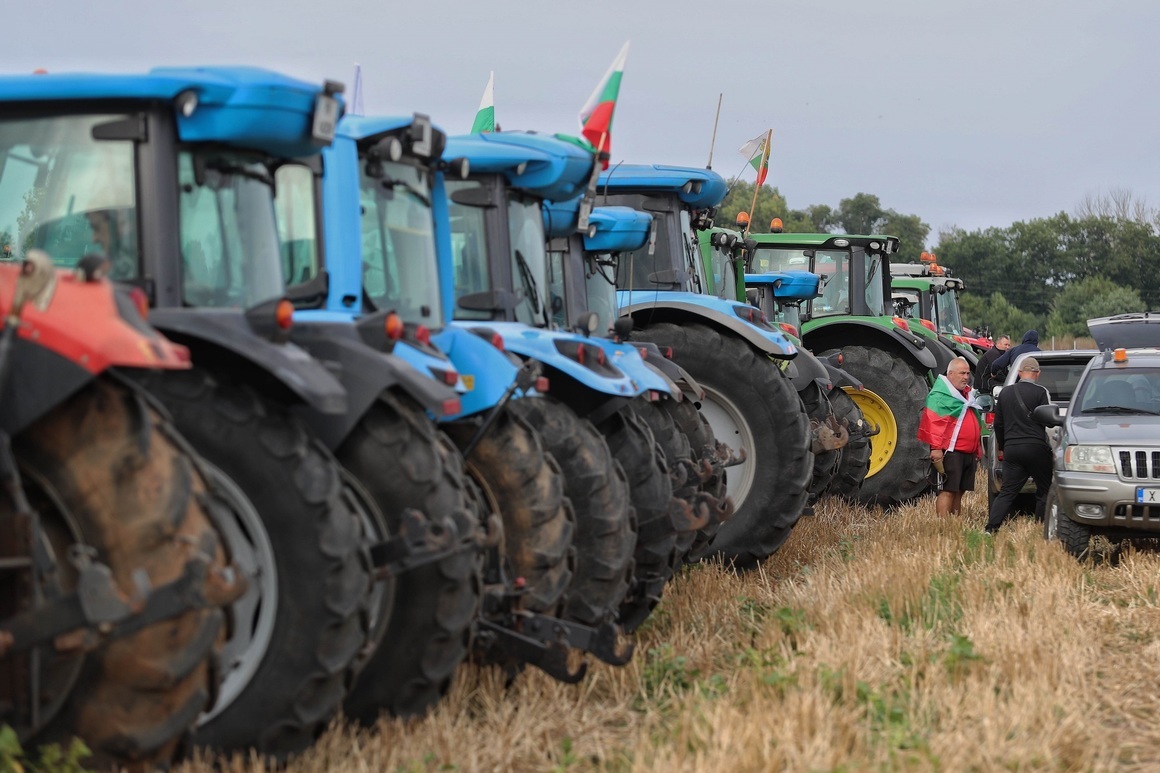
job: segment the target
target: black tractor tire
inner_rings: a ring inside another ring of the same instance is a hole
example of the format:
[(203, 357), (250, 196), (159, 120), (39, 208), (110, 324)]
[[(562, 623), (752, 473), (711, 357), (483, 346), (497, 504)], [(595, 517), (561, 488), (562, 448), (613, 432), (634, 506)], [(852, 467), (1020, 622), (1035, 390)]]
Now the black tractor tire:
[(701, 324), (658, 323), (633, 334), (639, 338), (675, 348), (675, 359), (698, 381), (707, 394), (701, 405), (702, 414), (713, 408), (727, 415), (736, 428), (736, 436), (722, 437), (716, 431), (717, 439), (735, 449), (745, 447), (747, 458), (743, 466), (728, 469), (736, 511), (718, 530), (708, 550), (739, 569), (750, 569), (781, 547), (799, 518), (805, 503), (812, 466), (808, 420), (798, 394), (774, 361), (737, 336), (724, 333)]
[[(664, 452), (650, 428), (639, 415), (651, 409), (652, 405), (639, 398), (600, 425), (611, 453), (624, 470), (627, 479), (632, 506), (635, 511), (638, 530), (633, 558), (635, 566), (631, 588), (620, 606), (617, 620), (625, 632), (632, 632), (639, 627), (659, 602), (663, 586), (672, 578), (677, 535), (674, 527), (670, 508), (674, 505), (673, 484)], [(667, 419), (671, 428), (671, 419), (658, 411), (660, 420)], [(648, 591), (651, 586), (658, 588), (655, 592)]]
[(564, 610), (564, 618), (593, 626), (615, 620), (633, 577), (633, 555), (636, 543), (637, 526), (624, 470), (613, 457), (604, 438), (588, 420), (580, 417), (568, 406), (550, 397), (515, 399), (510, 409), (537, 429), (546, 449), (559, 463), (564, 475), (564, 492), (571, 503), (576, 524), (573, 540), (576, 552), (576, 563)]
[[(882, 466), (866, 477), (858, 494), (858, 502), (869, 505), (894, 506), (914, 499), (931, 490), (930, 461), (929, 447), (917, 438), (919, 421), (929, 389), (925, 377), (925, 371), (919, 364), (893, 352), (859, 345), (843, 346), (844, 369), (863, 382), (864, 390), (849, 393), (855, 400), (874, 398), (883, 410), (889, 410), (895, 429), (892, 438), (886, 427), (872, 439), (871, 465), (877, 457), (885, 461)], [(864, 417), (873, 420), (873, 413), (864, 408)]]
[[(807, 506), (812, 506), (830, 487), (837, 474), (837, 467), (841, 453), (841, 449), (817, 452), (812, 454), (812, 468), (810, 481), (808, 487)], [(822, 386), (813, 380), (807, 387), (798, 393), (811, 425), (811, 432), (816, 425), (827, 425), (833, 420), (834, 410)]]
[(396, 716), (423, 715), (446, 694), (455, 671), (470, 650), (472, 628), (482, 600), (482, 553), (478, 522), (469, 502), (462, 456), (446, 436), (437, 431), (432, 421), (410, 401), (390, 393), (382, 395), (335, 452), (338, 459), (361, 483), (387, 521), (387, 534), (399, 534), (405, 509), (414, 509), (431, 519), (439, 529), (455, 529), (457, 550), (441, 560), (403, 572), (395, 579), (394, 598), (385, 632), (343, 704), (346, 714), (363, 724), (374, 724), (382, 710)]
[[(510, 404), (499, 412), (491, 426), (466, 457), (467, 472), (482, 494), (486, 510), (500, 514), (504, 532), (503, 559), (511, 578), (523, 590), (522, 606), (532, 612), (553, 615), (559, 612), (572, 577), (576, 560), (573, 539), (575, 521), (571, 505), (564, 494), (565, 482), (559, 463), (546, 449), (538, 431), (510, 409)], [(440, 425), (462, 453), (477, 433), (480, 425), (474, 421), (455, 421)]]
[[(67, 548), (78, 543), (94, 551), (90, 558), (108, 567), (118, 588), (128, 596), (134, 592), (134, 573), (144, 569), (154, 590), (179, 579), (193, 559), (207, 562), (212, 577), (221, 581), (228, 557), (213, 524), (213, 503), (195, 456), (169, 423), (137, 388), (110, 376), (101, 376), (21, 433), (13, 444), (26, 489), (59, 561), (58, 592), (72, 593), (78, 573), (66, 556)], [(202, 712), (210, 708), (221, 680), (218, 661), (225, 638), (224, 599), (208, 585), (202, 588), (211, 604), (99, 643), (95, 650), (42, 648), (42, 726), (32, 729), (26, 744), (65, 743), (78, 736), (94, 754), (84, 764), (144, 771), (167, 767)], [(0, 703), (9, 707), (26, 705), (19, 695), (28, 675), (28, 656), (0, 659)], [(9, 606), (26, 597), (24, 583), (6, 583), (0, 596), (0, 619), (17, 610)], [(0, 496), (0, 529), (12, 520), (11, 500)], [(0, 710), (0, 721), (13, 721)]]
[(864, 421), (861, 410), (844, 390), (837, 388), (830, 391), (829, 397), (836, 419), (846, 427), (849, 434), (849, 442), (840, 451), (841, 455), (836, 473), (828, 492), (852, 501), (856, 501), (868, 471), (871, 451), (872, 438), (865, 433), (869, 428)]
[(196, 369), (147, 375), (141, 383), (168, 408), (177, 426), (211, 468), (211, 482), (230, 504), (231, 528), (225, 529), (227, 542), (236, 561), (246, 553), (250, 588), (232, 609), (235, 616), (221, 698), (194, 734), (194, 744), (218, 751), (254, 749), (264, 757), (283, 759), (310, 746), (337, 712), (353, 678), (358, 655), (368, 641), (372, 574), (363, 531), (365, 516), (345, 494), (341, 469), (332, 455), (283, 404), (263, 397), (251, 387)]

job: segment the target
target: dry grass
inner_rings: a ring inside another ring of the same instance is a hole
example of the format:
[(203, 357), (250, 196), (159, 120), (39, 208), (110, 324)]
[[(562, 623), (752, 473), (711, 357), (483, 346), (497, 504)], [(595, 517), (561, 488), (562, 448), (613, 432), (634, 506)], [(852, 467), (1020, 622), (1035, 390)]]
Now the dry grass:
[[(939, 520), (931, 499), (891, 514), (828, 503), (801, 523), (786, 546), (757, 573), (739, 577), (712, 565), (687, 568), (638, 638), (636, 658), (622, 670), (595, 664), (580, 686), (562, 686), (536, 673), (527, 673), (508, 689), (494, 673), (465, 668), (451, 696), (430, 716), (419, 721), (382, 721), (370, 732), (337, 725), (310, 751), (291, 763), (292, 771), (588, 770), (795, 771), (818, 770), (1160, 770), (1160, 555), (1129, 552), (1118, 567), (1083, 565), (1041, 540), (1036, 523), (1019, 521), (992, 540), (982, 536), (985, 498), (968, 494), (963, 518)], [(260, 770), (255, 762), (239, 759), (222, 763), (230, 771)]]

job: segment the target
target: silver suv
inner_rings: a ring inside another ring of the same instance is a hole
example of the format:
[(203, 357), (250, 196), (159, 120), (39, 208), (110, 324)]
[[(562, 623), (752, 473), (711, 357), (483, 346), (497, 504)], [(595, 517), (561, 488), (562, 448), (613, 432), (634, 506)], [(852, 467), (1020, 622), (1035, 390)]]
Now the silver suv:
[(1160, 348), (1105, 348), (1104, 344), (1118, 341), (1139, 342), (1142, 337), (1137, 325), (1124, 326), (1116, 320), (1140, 323), (1152, 339), (1160, 342), (1160, 315), (1125, 315), (1089, 321), (1089, 328), (1103, 351), (1091, 361), (1079, 380), (1066, 417), (1053, 405), (1036, 407), (1033, 418), (1045, 425), (1062, 427), (1064, 433), (1055, 453), (1055, 478), (1047, 504), (1044, 533), (1047, 540), (1057, 539), (1073, 554), (1083, 558), (1088, 552), (1092, 536), (1102, 535), (1114, 544), (1129, 538), (1160, 538)]
[[(1060, 407), (1060, 415), (1065, 415), (1073, 393), (1086, 367), (1098, 351), (1088, 349), (1080, 350), (1042, 351), (1019, 355), (1009, 369), (1004, 384), (993, 388), (993, 395), (997, 399), (1002, 389), (1015, 383), (1018, 379), (1018, 368), (1026, 356), (1034, 356), (1040, 365), (1039, 385), (1046, 388), (1053, 404)], [(994, 431), (984, 437), (984, 467), (988, 474), (988, 510), (1002, 487), (1002, 461), (997, 458)], [(1034, 513), (1035, 482), (1029, 478), (1026, 482), (1016, 503), (1016, 509), (1029, 513)], [(1054, 447), (1058, 442), (1060, 430), (1050, 428), (1047, 433)]]

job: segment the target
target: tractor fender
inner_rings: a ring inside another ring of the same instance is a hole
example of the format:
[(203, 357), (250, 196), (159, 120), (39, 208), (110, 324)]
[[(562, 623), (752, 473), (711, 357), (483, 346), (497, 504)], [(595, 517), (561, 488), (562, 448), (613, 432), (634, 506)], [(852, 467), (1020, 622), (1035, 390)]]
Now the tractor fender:
[(677, 399), (681, 391), (674, 381), (642, 357), (638, 348), (628, 343), (617, 343), (609, 339), (592, 337), (587, 340), (601, 346), (605, 351), (609, 361), (616, 367), (626, 373), (641, 389), (668, 393)]
[(938, 341), (954, 353), (955, 356), (961, 356), (966, 359), (973, 373), (978, 363), (978, 357), (973, 351), (968, 344), (959, 344), (941, 333), (938, 337)]
[(0, 394), (0, 427), (8, 436), (13, 437), (69, 398), (97, 376), (92, 372), (59, 353), (18, 336), (13, 339), (10, 353), (10, 369)]
[(471, 329), (453, 323), (436, 333), (432, 333), (432, 340), (448, 357), (460, 375), (464, 388), (461, 398), (461, 413), (455, 416), (440, 417), (438, 421), (447, 421), (484, 412), (495, 406), (515, 379), (519, 365), (504, 350), (497, 348), (490, 342), (494, 331), (487, 327), (476, 326)]
[(807, 351), (801, 351), (791, 364), (796, 366), (792, 374), (787, 370), (786, 375), (799, 393), (803, 392), (813, 383), (818, 383), (822, 388), (824, 392), (828, 392), (832, 386), (832, 382), (829, 373), (820, 360)]
[[(643, 293), (632, 293), (634, 302), (621, 305), (620, 316), (631, 316), (640, 328), (661, 322), (670, 322), (678, 325), (693, 321), (701, 321), (721, 331), (737, 335), (754, 347), (772, 357), (783, 359), (795, 357), (798, 350), (782, 333), (766, 324), (760, 326), (739, 316), (733, 309), (739, 307), (745, 311), (752, 308), (744, 304), (688, 293), (665, 293), (648, 293), (651, 297), (645, 302), (635, 302)], [(617, 295), (628, 296), (628, 292), (623, 291)], [(671, 296), (689, 296), (684, 298)]]
[(864, 386), (862, 382), (847, 371), (832, 364), (824, 358), (819, 358), (819, 360), (828, 372), (831, 382), (835, 388), (848, 387), (859, 390)]
[(432, 375), (421, 373), (397, 355), (379, 351), (366, 344), (353, 324), (308, 321), (304, 323), (296, 322), (291, 331), (291, 340), (336, 374), (347, 393), (347, 411), (339, 416), (328, 416), (308, 405), (298, 407), (298, 412), (327, 446), (333, 450), (338, 447), (385, 391), (398, 390), (410, 397), (422, 408), (440, 417), (447, 409), (459, 410), (458, 394), (449, 386), (435, 381)]
[(299, 347), (290, 343), (277, 343), (256, 334), (241, 309), (208, 309), (158, 308), (150, 311), (149, 322), (169, 337), (189, 348), (195, 363), (210, 370), (223, 369), (261, 389), (272, 391), (291, 402), (303, 402), (317, 411), (328, 414), (341, 414), (347, 410), (346, 393), (341, 383), (325, 366)]
[(655, 343), (647, 341), (632, 341), (631, 344), (642, 350), (647, 350), (648, 354), (646, 360), (647, 364), (661, 371), (668, 378), (680, 387), (683, 393), (693, 401), (704, 400), (705, 392), (698, 382), (680, 365), (664, 356), (660, 349)]
[(912, 358), (924, 369), (933, 370), (937, 367), (937, 359), (922, 338), (896, 327), (887, 328), (876, 322), (847, 318), (820, 325), (803, 334), (803, 344), (812, 350), (826, 350), (864, 341), (870, 347), (879, 346), (892, 348)]

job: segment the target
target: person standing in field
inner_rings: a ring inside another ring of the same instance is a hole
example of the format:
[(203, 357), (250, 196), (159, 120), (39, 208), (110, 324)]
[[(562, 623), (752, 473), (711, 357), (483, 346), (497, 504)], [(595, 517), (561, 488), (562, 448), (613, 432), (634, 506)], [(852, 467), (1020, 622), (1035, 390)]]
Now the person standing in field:
[(991, 370), (993, 363), (1007, 351), (1011, 345), (1010, 337), (1006, 335), (1000, 335), (995, 341), (994, 346), (985, 352), (979, 360), (975, 373), (975, 383), (977, 389), (985, 394), (990, 394), (994, 386), (1000, 383), (992, 377)]
[(940, 473), (941, 484), (936, 503), (936, 511), (941, 517), (960, 513), (963, 493), (973, 490), (978, 458), (981, 456), (983, 419), (976, 400), (978, 393), (970, 387), (971, 367), (964, 357), (956, 357), (949, 363), (946, 375), (940, 375), (929, 393), (920, 418), (918, 440), (931, 446), (930, 457), (932, 466)]
[(1026, 332), (1022, 338), (1021, 343), (1009, 349), (991, 364), (991, 373), (998, 384), (1004, 383), (1009, 368), (1021, 354), (1041, 351), (1039, 345), (1039, 337), (1037, 331), (1033, 329)]
[(1029, 355), (1020, 362), (1017, 382), (1001, 391), (996, 403), (994, 427), (996, 452), (1002, 460), (1003, 484), (990, 509), (986, 532), (994, 534), (1010, 515), (1016, 499), (1028, 477), (1034, 478), (1036, 486), (1035, 516), (1041, 522), (1045, 514), (1045, 505), (1053, 474), (1052, 450), (1044, 427), (1033, 420), (1031, 414), (1037, 406), (1049, 404), (1050, 397), (1046, 389), (1037, 383), (1040, 373), (1039, 362)]

